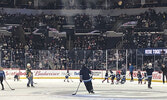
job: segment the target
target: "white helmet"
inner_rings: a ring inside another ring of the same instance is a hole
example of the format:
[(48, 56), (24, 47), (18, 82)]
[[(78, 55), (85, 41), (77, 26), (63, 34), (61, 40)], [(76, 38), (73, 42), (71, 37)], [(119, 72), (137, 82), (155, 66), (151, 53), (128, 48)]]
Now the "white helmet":
[(152, 66), (152, 63), (147, 64), (150, 66)]
[(27, 63), (27, 66), (31, 66), (30, 63)]

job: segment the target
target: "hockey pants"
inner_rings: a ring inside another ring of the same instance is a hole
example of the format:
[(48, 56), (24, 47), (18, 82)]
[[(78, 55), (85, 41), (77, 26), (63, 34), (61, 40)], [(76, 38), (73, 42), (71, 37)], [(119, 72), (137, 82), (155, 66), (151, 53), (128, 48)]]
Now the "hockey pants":
[(88, 92), (94, 91), (93, 90), (92, 82), (90, 81), (86, 82), (84, 82), (86, 88)]

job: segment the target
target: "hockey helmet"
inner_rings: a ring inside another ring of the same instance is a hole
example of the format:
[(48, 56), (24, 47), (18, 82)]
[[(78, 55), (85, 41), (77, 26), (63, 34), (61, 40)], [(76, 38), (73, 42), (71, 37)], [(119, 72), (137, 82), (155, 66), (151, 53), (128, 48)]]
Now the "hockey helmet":
[(30, 63), (27, 63), (27, 66), (31, 66)]

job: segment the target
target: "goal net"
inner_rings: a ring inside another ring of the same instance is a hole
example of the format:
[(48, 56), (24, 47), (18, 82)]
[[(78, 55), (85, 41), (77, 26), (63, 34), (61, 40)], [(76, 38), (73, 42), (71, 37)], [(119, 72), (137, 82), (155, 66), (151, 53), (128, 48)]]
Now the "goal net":
[(19, 80), (20, 78), (20, 69), (18, 68), (6, 68), (2, 69), (4, 70), (6, 77), (7, 80), (14, 80), (14, 76), (17, 75)]

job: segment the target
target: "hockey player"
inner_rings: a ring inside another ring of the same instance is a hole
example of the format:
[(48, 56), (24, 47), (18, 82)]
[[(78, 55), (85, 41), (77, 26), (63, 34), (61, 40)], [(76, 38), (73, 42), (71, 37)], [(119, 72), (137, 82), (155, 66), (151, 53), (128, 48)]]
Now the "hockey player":
[(3, 91), (4, 89), (3, 80), (5, 80), (6, 79), (5, 74), (5, 72), (4, 72), (2, 67), (0, 67), (0, 80), (2, 88)]
[(147, 73), (145, 71), (144, 74), (144, 83), (145, 85), (147, 80), (148, 81)]
[(67, 80), (67, 82), (69, 82), (69, 78), (70, 74), (68, 69), (67, 71), (64, 82)]
[(111, 71), (113, 70), (110, 70), (111, 76), (110, 74), (111, 80), (111, 84), (114, 84), (115, 74)]
[(119, 83), (124, 84), (126, 81), (126, 77), (123, 75), (121, 79), (121, 82)]
[(121, 77), (119, 71), (117, 71), (116, 78), (117, 82), (116, 83), (117, 85), (120, 81)]
[(19, 75), (18, 72), (15, 76), (14, 74), (14, 82), (15, 80), (19, 81)]
[(142, 84), (142, 81), (143, 79), (140, 71), (139, 70), (137, 74), (138, 80), (138, 84)]
[(27, 87), (31, 87), (29, 85), (30, 83), (32, 88), (33, 86), (34, 88), (33, 83), (33, 73), (31, 71), (31, 66), (28, 62), (26, 70), (26, 77), (28, 80)]
[(103, 83), (106, 79), (107, 81), (108, 84), (109, 82), (108, 77), (109, 79), (108, 70), (106, 70), (105, 79), (101, 82)]
[[(144, 73), (144, 83), (145, 85), (147, 80), (148, 81), (147, 73), (145, 71)], [(147, 63), (144, 63), (143, 71), (144, 69), (144, 72), (148, 67)]]
[(85, 85), (87, 90), (89, 93), (93, 93), (94, 94), (92, 83), (91, 79), (92, 81), (91, 74), (92, 74), (90, 70), (84, 65), (83, 65), (80, 71), (80, 82), (82, 82), (83, 81)]
[(122, 76), (121, 80), (121, 84), (124, 84), (126, 81), (126, 68), (124, 66), (121, 71), (121, 78)]
[(152, 63), (149, 63), (149, 64), (146, 70), (148, 79), (148, 88), (151, 89), (152, 89), (151, 84), (152, 79), (152, 75), (153, 71), (154, 71), (152, 67)]

